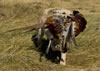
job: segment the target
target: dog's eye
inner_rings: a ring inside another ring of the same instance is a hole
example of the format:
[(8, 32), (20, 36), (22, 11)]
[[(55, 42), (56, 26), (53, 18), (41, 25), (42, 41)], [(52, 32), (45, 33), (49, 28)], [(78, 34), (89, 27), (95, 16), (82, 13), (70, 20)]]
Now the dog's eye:
[(64, 11), (62, 14), (66, 14)]
[(58, 12), (53, 12), (54, 14)]

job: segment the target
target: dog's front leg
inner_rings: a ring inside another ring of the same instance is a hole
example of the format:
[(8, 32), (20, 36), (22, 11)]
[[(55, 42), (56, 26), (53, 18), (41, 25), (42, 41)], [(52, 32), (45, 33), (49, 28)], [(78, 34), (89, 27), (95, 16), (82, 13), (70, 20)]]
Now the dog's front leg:
[(46, 54), (48, 54), (51, 44), (51, 40), (49, 40), (49, 42), (48, 46), (46, 50)]
[(66, 51), (65, 53), (61, 52), (61, 56), (60, 63), (62, 65), (66, 65)]

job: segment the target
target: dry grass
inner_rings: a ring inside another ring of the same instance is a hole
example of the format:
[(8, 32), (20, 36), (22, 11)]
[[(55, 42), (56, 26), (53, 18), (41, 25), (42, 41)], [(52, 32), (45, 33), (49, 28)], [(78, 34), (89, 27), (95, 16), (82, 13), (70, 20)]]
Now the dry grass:
[[(98, 0), (56, 0), (58, 1), (54, 0), (0, 0), (0, 71), (99, 71), (100, 69), (100, 28), (100, 5), (100, 1)], [(82, 13), (83, 13), (86, 18), (88, 22), (86, 30), (77, 37), (78, 46), (75, 48), (70, 48), (70, 49), (67, 54), (67, 57), (66, 62), (67, 60), (66, 66), (62, 66), (53, 62), (52, 62), (44, 57), (43, 58), (41, 63), (39, 60), (40, 54), (41, 53), (37, 51), (35, 43), (31, 40), (32, 35), (36, 33), (36, 31), (29, 32), (25, 33), (24, 32), (19, 30), (20, 31), (6, 32), (9, 30), (21, 27), (32, 25), (37, 23), (38, 19), (41, 15), (43, 10), (46, 8), (51, 8), (49, 7), (63, 8), (73, 10), (78, 10)]]

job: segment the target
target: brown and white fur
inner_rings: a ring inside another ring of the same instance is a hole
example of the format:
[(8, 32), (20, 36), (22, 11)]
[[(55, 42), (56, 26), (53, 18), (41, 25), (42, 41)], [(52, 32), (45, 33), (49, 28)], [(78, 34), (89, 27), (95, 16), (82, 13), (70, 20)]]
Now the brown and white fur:
[[(45, 21), (45, 22), (42, 28), (39, 29), (39, 40), (41, 44), (41, 38), (43, 37), (44, 33), (46, 34), (49, 41), (49, 44), (47, 48), (46, 53), (50, 52), (49, 51), (50, 46), (52, 49), (58, 46), (53, 46), (51, 39), (53, 38), (53, 36), (47, 28), (45, 31), (44, 27), (47, 25), (49, 17), (48, 19), (47, 15), (45, 15), (46, 17), (44, 18), (47, 18), (42, 21)], [(53, 13), (53, 18), (60, 17), (64, 18), (65, 19), (66, 19), (68, 15), (69, 16), (73, 13), (71, 11), (63, 9), (57, 9), (59, 10), (54, 10)], [(61, 57), (60, 64), (65, 65), (66, 64), (65, 60), (66, 62), (65, 58), (66, 60), (66, 52), (61, 52)], [(65, 36), (64, 38), (65, 39), (67, 39), (67, 36), (66, 38), (67, 34), (66, 36), (65, 35), (65, 33), (69, 33), (67, 32), (69, 31), (65, 32), (62, 34), (62, 36)], [(66, 40), (62, 43), (68, 44), (66, 42)], [(42, 16), (42, 18), (43, 18), (43, 17)], [(46, 20), (46, 19), (47, 19), (48, 20)], [(62, 23), (61, 22), (61, 24), (62, 24)], [(64, 51), (64, 50), (63, 49), (63, 51)], [(64, 35), (63, 35), (63, 34), (64, 34)]]

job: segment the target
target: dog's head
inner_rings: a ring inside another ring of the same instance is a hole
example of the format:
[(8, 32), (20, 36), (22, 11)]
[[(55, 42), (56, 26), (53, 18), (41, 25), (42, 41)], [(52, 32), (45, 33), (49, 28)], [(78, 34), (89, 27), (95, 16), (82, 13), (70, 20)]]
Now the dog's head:
[(66, 9), (57, 9), (59, 10), (54, 10), (53, 13), (54, 17), (59, 16), (65, 18), (68, 16), (69, 16), (73, 13), (72, 12)]

